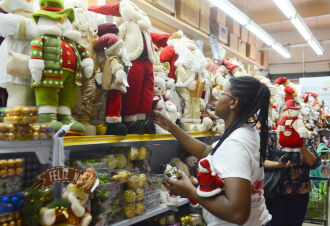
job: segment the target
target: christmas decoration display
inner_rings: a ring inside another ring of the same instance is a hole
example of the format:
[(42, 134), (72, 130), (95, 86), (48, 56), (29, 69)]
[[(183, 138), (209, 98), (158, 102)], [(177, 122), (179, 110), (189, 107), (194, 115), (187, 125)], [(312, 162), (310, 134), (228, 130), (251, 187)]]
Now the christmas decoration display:
[[(94, 49), (97, 53), (98, 63), (100, 66), (103, 74), (97, 74), (97, 80), (99, 84), (102, 84), (102, 89), (107, 91), (108, 102), (107, 107), (107, 115), (106, 119), (107, 127), (107, 134), (118, 135), (127, 135), (127, 130), (126, 125), (122, 122), (121, 111), (121, 107), (122, 99), (121, 97), (122, 93), (126, 93), (128, 85), (127, 80), (127, 75), (124, 70), (124, 66), (130, 66), (130, 63), (126, 55), (126, 51), (124, 46), (122, 40), (118, 40), (118, 37), (114, 34), (108, 33), (100, 37), (94, 44)], [(121, 63), (124, 62), (124, 65)]]
[[(44, 123), (51, 123), (57, 131), (63, 124), (67, 125), (74, 122), (68, 135), (82, 135), (85, 129), (81, 123), (75, 121), (71, 114), (71, 110), (74, 106), (78, 91), (78, 87), (81, 85), (83, 73), (88, 79), (92, 76), (94, 67), (93, 61), (89, 56), (87, 49), (82, 45), (78, 43), (81, 36), (80, 32), (73, 30), (72, 23), (74, 20), (74, 12), (72, 8), (63, 9), (63, 0), (52, 1), (44, 0), (40, 0), (40, 5), (41, 9), (32, 15), (37, 24), (37, 28), (41, 36), (35, 39), (31, 43), (31, 58), (29, 61), (29, 68), (31, 72), (33, 80), (32, 85), (35, 89), (36, 104), (39, 108), (39, 122)], [(48, 51), (56, 47), (56, 53), (52, 54)], [(45, 26), (49, 29), (44, 29)]]
[(0, 36), (6, 37), (0, 47), (0, 56), (1, 60), (0, 71), (0, 86), (7, 89), (8, 94), (7, 107), (22, 106), (30, 106), (34, 105), (34, 101), (33, 92), (31, 88), (31, 75), (28, 69), (28, 63), (30, 52), (30, 41), (38, 35), (35, 23), (32, 19), (32, 14), (33, 10), (32, 2), (23, 0), (5, 0), (0, 3), (0, 8), (8, 13), (0, 13)]
[(128, 73), (128, 82), (129, 86), (123, 100), (123, 112), (124, 120), (128, 125), (128, 132), (141, 134), (146, 133), (155, 133), (155, 129), (153, 123), (146, 119), (146, 114), (150, 112), (152, 106), (152, 102), (154, 94), (154, 87), (153, 66), (157, 61), (157, 57), (152, 44), (150, 34), (148, 30), (151, 28), (151, 22), (145, 13), (129, 0), (125, 0), (118, 3), (111, 3), (101, 6), (90, 6), (88, 9), (95, 12), (106, 15), (120, 16), (121, 18), (119, 29), (118, 38), (123, 40), (124, 45), (127, 50), (129, 60), (133, 63)]
[(291, 99), (287, 102), (286, 106), (283, 110), (283, 114), (277, 130), (279, 134), (279, 144), (283, 147), (285, 147), (285, 153), (282, 158), (282, 162), (286, 164), (289, 160), (292, 164), (296, 164), (300, 162), (300, 151), (303, 144), (303, 138), (308, 138), (308, 131), (303, 121), (298, 118), (300, 107), (296, 106), (296, 100)]
[[(95, 53), (93, 50), (93, 43), (97, 38), (97, 32), (98, 28), (93, 17), (92, 13), (87, 10), (87, 1), (73, 0), (69, 0), (64, 2), (65, 4), (65, 8), (73, 8), (75, 16), (75, 19), (72, 24), (73, 28), (81, 33), (81, 38), (80, 43), (87, 47), (90, 56), (93, 60), (94, 64), (94, 71), (98, 71), (98, 66)], [(91, 119), (94, 112), (94, 103), (96, 96), (96, 89), (95, 78), (86, 78), (84, 75), (82, 78), (82, 84), (79, 88), (79, 90), (74, 109), (72, 109), (72, 113), (75, 118), (84, 125), (85, 129), (84, 135), (96, 135), (96, 127), (90, 123)]]

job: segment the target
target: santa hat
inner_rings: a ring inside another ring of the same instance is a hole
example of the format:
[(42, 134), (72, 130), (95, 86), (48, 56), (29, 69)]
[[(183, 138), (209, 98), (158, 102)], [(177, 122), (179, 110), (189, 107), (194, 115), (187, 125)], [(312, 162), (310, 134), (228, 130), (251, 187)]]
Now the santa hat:
[(199, 183), (199, 185), (197, 189), (197, 194), (202, 197), (210, 197), (220, 193), (222, 190), (224, 184), (222, 179), (214, 172), (213, 167), (211, 163), (208, 158), (204, 158), (206, 159), (202, 159), (199, 163), (199, 171), (197, 176)]
[(308, 103), (310, 94), (305, 93), (307, 94), (304, 99), (304, 103)]
[(169, 38), (172, 34), (162, 34), (151, 32), (150, 33), (152, 41), (158, 48), (163, 47), (163, 48), (167, 46), (167, 42)]
[(288, 82), (288, 79), (285, 77), (279, 77), (281, 78), (277, 78), (275, 81), (275, 84), (279, 85), (283, 85)]
[(105, 34), (95, 41), (93, 48), (95, 52), (100, 52), (105, 50), (109, 51), (110, 48), (113, 49), (119, 44), (116, 43), (120, 43), (118, 41), (118, 37), (114, 34)]
[(99, 37), (103, 36), (105, 34), (109, 33), (117, 35), (119, 32), (119, 30), (116, 24), (108, 23), (102, 23), (104, 24), (100, 24), (96, 27), (98, 27), (98, 33), (97, 33)]
[(90, 6), (88, 8), (89, 11), (92, 11), (99, 14), (108, 15), (119, 17), (121, 17), (120, 8), (120, 2), (115, 2), (113, 3), (109, 3), (104, 5)]
[(227, 69), (229, 71), (229, 75), (230, 74), (232, 75), (235, 69), (239, 68), (239, 66), (232, 63), (228, 61), (224, 60), (222, 63)]
[(297, 110), (301, 108), (297, 106), (296, 105), (296, 101), (292, 99), (291, 99), (287, 101), (286, 104), (285, 108), (282, 110), (285, 111), (289, 109)]

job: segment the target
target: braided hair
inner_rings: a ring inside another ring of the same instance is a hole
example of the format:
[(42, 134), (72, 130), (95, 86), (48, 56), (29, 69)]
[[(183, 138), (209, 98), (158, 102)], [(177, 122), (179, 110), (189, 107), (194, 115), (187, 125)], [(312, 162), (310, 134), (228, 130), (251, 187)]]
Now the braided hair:
[(216, 146), (212, 149), (211, 156), (215, 152), (229, 135), (244, 124), (249, 123), (249, 119), (253, 118), (257, 114), (256, 120), (252, 123), (254, 127), (258, 122), (261, 124), (260, 139), (260, 167), (262, 166), (265, 159), (266, 153), (268, 134), (268, 113), (270, 98), (270, 92), (267, 86), (259, 82), (259, 80), (249, 76), (244, 76), (240, 77), (231, 78), (229, 81), (231, 85), (231, 94), (238, 98), (239, 118), (226, 129), (220, 139)]

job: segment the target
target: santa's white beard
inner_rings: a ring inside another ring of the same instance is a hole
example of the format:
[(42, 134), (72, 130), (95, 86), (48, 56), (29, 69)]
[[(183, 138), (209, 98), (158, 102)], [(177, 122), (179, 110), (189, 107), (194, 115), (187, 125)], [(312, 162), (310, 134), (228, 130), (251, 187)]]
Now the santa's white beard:
[(186, 68), (190, 69), (193, 72), (203, 72), (207, 66), (207, 62), (202, 52), (196, 47), (196, 48), (193, 53), (190, 48), (188, 48), (184, 45), (180, 46), (174, 46), (176, 54), (178, 55), (178, 59), (175, 64), (177, 66), (181, 65)]

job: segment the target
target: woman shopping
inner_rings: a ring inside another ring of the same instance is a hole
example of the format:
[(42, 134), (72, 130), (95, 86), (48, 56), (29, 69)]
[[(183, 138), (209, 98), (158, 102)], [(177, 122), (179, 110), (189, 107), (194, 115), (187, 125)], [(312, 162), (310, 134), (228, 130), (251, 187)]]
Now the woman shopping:
[[(281, 161), (281, 159), (284, 153), (284, 148), (278, 145), (276, 132), (274, 130), (270, 138), (273, 138), (269, 144), (269, 145), (264, 166), (266, 170), (277, 170), (281, 169), (281, 176), (276, 186), (275, 186), (271, 196), (266, 197), (266, 205), (272, 216), (271, 225), (274, 226), (302, 226), (305, 216), (309, 199), (309, 192), (311, 191), (310, 174), (310, 170), (317, 168), (321, 163), (320, 159), (316, 153), (314, 146), (314, 140), (312, 136), (304, 141), (304, 145), (301, 150), (301, 160), (299, 164), (291, 164), (290, 161), (284, 165)], [(277, 159), (280, 161), (273, 161)]]
[[(215, 111), (216, 115), (225, 121), (225, 131), (218, 141), (211, 146), (205, 144), (191, 137), (159, 112), (153, 112), (149, 117), (158, 125), (172, 133), (187, 151), (201, 160), (200, 163), (206, 159), (209, 161), (214, 174), (223, 180), (223, 184), (222, 192), (215, 196), (209, 198), (201, 197), (195, 187), (186, 175), (182, 174), (179, 180), (167, 180), (171, 192), (179, 196), (189, 197), (199, 203), (203, 208), (203, 216), (208, 226), (231, 225), (264, 226), (271, 220), (271, 216), (266, 208), (263, 192), (264, 170), (262, 166), (265, 159), (268, 133), (267, 128), (268, 112), (270, 93), (268, 88), (256, 79), (248, 76), (233, 78), (228, 81), (219, 95)], [(261, 127), (260, 137), (254, 126), (258, 121)], [(257, 113), (256, 121), (250, 122)]]

